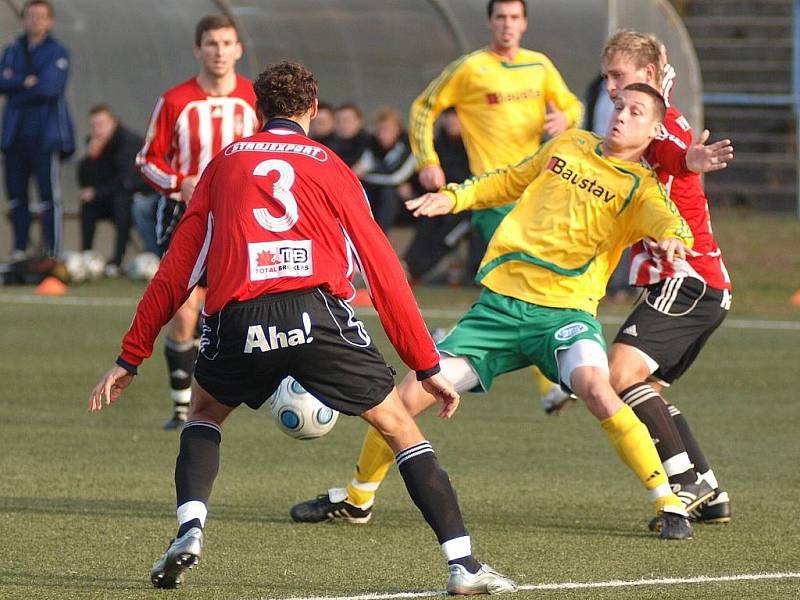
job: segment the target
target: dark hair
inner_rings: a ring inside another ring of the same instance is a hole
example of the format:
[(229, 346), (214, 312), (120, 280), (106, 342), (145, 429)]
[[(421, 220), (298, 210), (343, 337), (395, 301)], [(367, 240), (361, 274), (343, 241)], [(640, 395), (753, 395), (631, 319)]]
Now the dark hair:
[(653, 98), (656, 112), (659, 121), (663, 121), (667, 110), (665, 101), (661, 93), (651, 86), (644, 83), (634, 83), (625, 87), (622, 91), (634, 91), (643, 93)]
[(526, 0), (489, 0), (487, 7), (487, 17), (492, 18), (494, 6), (499, 3), (520, 2), (523, 7), (523, 15), (527, 18), (527, 4)]
[(103, 112), (107, 113), (116, 120), (117, 118), (110, 106), (107, 104), (102, 103), (93, 106), (89, 109), (88, 114), (90, 117)]
[(236, 30), (237, 41), (239, 37), (239, 31), (234, 21), (227, 16), (223, 15), (206, 15), (198, 21), (195, 30), (195, 46), (200, 47), (202, 41), (202, 37), (205, 32), (228, 28)]
[(359, 119), (363, 119), (363, 114), (359, 107), (355, 103), (351, 102), (345, 102), (336, 107), (335, 112), (339, 112), (343, 110), (352, 110), (357, 115)]
[(265, 120), (278, 116), (290, 117), (303, 115), (312, 107), (318, 93), (318, 83), (314, 75), (301, 64), (287, 61), (270, 64), (257, 78), (254, 83), (257, 107)]
[(54, 17), (54, 10), (53, 6), (49, 0), (28, 0), (23, 6), (21, 13), (24, 17), (25, 12), (31, 7), (37, 5), (43, 6), (47, 8), (50, 19)]
[(318, 111), (326, 110), (331, 112), (331, 113), (335, 112), (333, 107), (330, 103), (323, 101), (319, 101), (318, 104)]

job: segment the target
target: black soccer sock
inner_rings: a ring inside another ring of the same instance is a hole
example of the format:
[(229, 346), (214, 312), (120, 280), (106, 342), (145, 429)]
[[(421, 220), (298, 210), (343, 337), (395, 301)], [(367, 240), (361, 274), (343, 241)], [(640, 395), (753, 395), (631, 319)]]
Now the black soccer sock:
[(183, 342), (177, 342), (167, 337), (165, 343), (165, 352), (170, 380), (171, 396), (174, 402), (176, 414), (181, 413), (184, 417), (188, 410), (190, 395), (191, 380), (198, 351), (194, 340)]
[[(183, 526), (196, 519), (201, 527), (204, 522), (206, 509), (214, 481), (218, 473), (221, 437), (221, 431), (216, 424), (205, 421), (191, 421), (185, 425), (181, 432), (180, 449), (175, 468), (175, 481), (179, 523)], [(185, 531), (179, 532), (179, 536), (188, 531), (188, 526)]]
[(667, 404), (667, 408), (678, 431), (690, 459), (694, 464), (694, 468), (697, 473), (707, 473), (711, 468), (706, 458), (690, 428), (687, 421), (678, 408), (671, 404)]
[[(440, 467), (430, 443), (423, 441), (402, 451), (396, 455), (396, 462), (410, 496), (436, 535), (440, 544), (460, 538), (464, 539), (465, 546), (469, 544), (468, 537), (458, 503), (457, 497), (446, 472)], [(472, 554), (468, 551), (460, 556), (453, 556), (452, 560)]]
[(694, 483), (697, 479), (697, 475), (691, 463), (680, 435), (662, 397), (645, 381), (626, 388), (620, 395), (622, 400), (631, 407), (638, 418), (646, 425), (668, 477), (670, 483), (681, 484)]
[(466, 568), (469, 573), (474, 574), (478, 572), (481, 568), (481, 564), (471, 555), (457, 559), (447, 561), (449, 565), (458, 564)]

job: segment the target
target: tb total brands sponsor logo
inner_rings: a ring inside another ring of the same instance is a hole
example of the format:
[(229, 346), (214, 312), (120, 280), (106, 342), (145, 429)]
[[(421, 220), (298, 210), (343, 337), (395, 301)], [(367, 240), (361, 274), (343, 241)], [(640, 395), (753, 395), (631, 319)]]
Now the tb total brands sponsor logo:
[(313, 269), (310, 240), (280, 240), (280, 241), (248, 243), (250, 281), (258, 281), (283, 277), (305, 277), (313, 274)]

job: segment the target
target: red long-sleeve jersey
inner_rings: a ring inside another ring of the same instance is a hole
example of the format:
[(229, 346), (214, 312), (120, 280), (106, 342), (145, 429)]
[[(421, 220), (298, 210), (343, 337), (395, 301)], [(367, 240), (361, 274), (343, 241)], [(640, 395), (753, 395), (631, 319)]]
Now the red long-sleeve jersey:
[(194, 77), (170, 89), (158, 100), (149, 125), (144, 144), (137, 157), (137, 165), (148, 183), (161, 193), (179, 199), (179, 191), (184, 177), (200, 175), (211, 160), (220, 150), (235, 141), (253, 134), (258, 130), (258, 119), (255, 109), (255, 96), (251, 81), (237, 74), (237, 84), (232, 93), (226, 96), (209, 96), (200, 86)]
[(350, 279), (357, 267), (364, 275), (380, 319), (391, 341), (406, 364), (417, 372), (436, 368), (440, 359), (393, 249), (372, 216), (364, 191), (355, 175), (332, 151), (306, 137), (299, 126), (287, 120), (274, 120), (262, 132), (228, 146), (206, 168), (157, 272), (139, 303), (131, 328), (123, 337), (121, 359), (135, 366), (151, 354), (158, 332), (184, 302), (203, 272), (207, 272), (208, 288), (204, 313), (214, 314), (232, 300), (243, 301), (266, 294), (320, 287), (347, 301), (356, 293)]
[(703, 280), (712, 288), (731, 290), (730, 278), (722, 260), (721, 253), (712, 232), (708, 202), (703, 189), (700, 175), (686, 169), (685, 158), (687, 149), (692, 142), (692, 131), (687, 119), (673, 106), (669, 105), (660, 135), (651, 143), (646, 156), (681, 214), (688, 224), (694, 236), (693, 250), (700, 255), (687, 257), (687, 261), (677, 261), (669, 263), (649, 253), (645, 244), (641, 241), (631, 248), (630, 285), (646, 286), (671, 277), (691, 276)]

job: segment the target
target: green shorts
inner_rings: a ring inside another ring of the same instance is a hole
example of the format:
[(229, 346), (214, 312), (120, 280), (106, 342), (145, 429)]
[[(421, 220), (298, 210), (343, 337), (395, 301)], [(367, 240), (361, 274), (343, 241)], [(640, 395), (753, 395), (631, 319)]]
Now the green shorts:
[(591, 314), (581, 310), (545, 307), (508, 297), (484, 288), (478, 300), (461, 318), (457, 324), (437, 346), (442, 355), (464, 357), (468, 359), (479, 377), (480, 385), (471, 391), (489, 391), (495, 376), (533, 365), (537, 366), (549, 380), (560, 383), (557, 352), (569, 348), (578, 340), (587, 339), (600, 343), (605, 350), (606, 345), (600, 324)]

